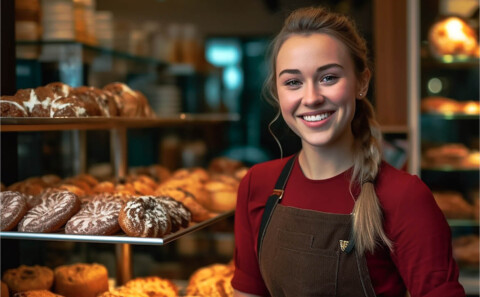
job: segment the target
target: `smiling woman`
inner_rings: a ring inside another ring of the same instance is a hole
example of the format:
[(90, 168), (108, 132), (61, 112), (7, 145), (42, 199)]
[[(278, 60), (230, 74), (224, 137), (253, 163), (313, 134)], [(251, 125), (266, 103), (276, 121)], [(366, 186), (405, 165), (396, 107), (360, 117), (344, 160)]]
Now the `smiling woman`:
[(297, 9), (286, 20), (284, 26), (272, 43), (270, 74), (266, 82), (269, 99), (292, 131), (301, 139), (302, 149), (295, 155), (255, 165), (247, 173), (239, 188), (235, 218), (235, 274), (232, 282), (236, 296), (404, 296), (408, 292), (413, 296), (465, 296), (464, 290), (458, 282), (458, 268), (452, 257), (449, 227), (426, 185), (417, 177), (396, 169), (381, 160), (381, 134), (371, 105), (365, 96), (371, 76), (368, 64), (366, 44), (349, 18), (317, 7)]

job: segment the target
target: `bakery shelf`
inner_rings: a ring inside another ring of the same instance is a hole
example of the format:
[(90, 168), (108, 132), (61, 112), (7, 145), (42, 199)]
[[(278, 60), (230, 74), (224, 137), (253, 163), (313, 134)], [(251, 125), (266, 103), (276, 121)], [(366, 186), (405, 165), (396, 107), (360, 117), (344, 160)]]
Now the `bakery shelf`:
[(102, 130), (116, 128), (140, 128), (157, 127), (187, 124), (210, 124), (226, 122), (231, 122), (240, 120), (239, 114), (233, 113), (215, 113), (194, 114), (183, 113), (179, 114), (148, 119), (142, 118), (132, 118), (116, 117), (112, 118), (98, 117), (72, 118), (16, 118), (0, 117), (0, 130), (3, 132), (42, 131), (75, 130)]
[(449, 69), (450, 68), (455, 69), (464, 68), (466, 69), (474, 67), (479, 67), (480, 59), (475, 57), (458, 55), (459, 56), (451, 55), (445, 55), (440, 57), (426, 57), (422, 58), (422, 67), (440, 67)]
[(438, 167), (423, 167), (421, 168), (422, 172), (437, 172), (462, 173), (477, 173), (479, 172), (479, 168), (467, 168), (448, 166), (440, 166)]
[(16, 47), (22, 47), (47, 46), (51, 48), (55, 46), (61, 47), (62, 46), (72, 46), (79, 47), (89, 53), (96, 55), (100, 55), (109, 56), (120, 59), (129, 60), (138, 63), (150, 64), (160, 66), (165, 66), (168, 64), (166, 62), (146, 56), (142, 56), (136, 55), (126, 52), (115, 50), (111, 48), (97, 46), (85, 44), (77, 41), (71, 40), (57, 40), (55, 41), (16, 41)]
[(474, 114), (454, 113), (422, 113), (421, 116), (426, 118), (433, 119), (454, 120), (476, 120), (480, 119), (480, 115), (478, 114)]
[(62, 241), (88, 242), (99, 243), (122, 244), (151, 245), (163, 245), (171, 242), (183, 236), (206, 227), (233, 215), (234, 210), (222, 213), (208, 220), (198, 223), (196, 223), (189, 227), (180, 230), (174, 233), (169, 234), (162, 238), (129, 237), (124, 234), (113, 235), (107, 236), (87, 235), (66, 234), (62, 232), (54, 233), (32, 233), (12, 231), (6, 231), (0, 232), (0, 238), (7, 239), (16, 239), (39, 240)]
[(469, 219), (447, 219), (449, 226), (454, 227), (478, 227), (480, 224), (480, 222), (475, 220)]

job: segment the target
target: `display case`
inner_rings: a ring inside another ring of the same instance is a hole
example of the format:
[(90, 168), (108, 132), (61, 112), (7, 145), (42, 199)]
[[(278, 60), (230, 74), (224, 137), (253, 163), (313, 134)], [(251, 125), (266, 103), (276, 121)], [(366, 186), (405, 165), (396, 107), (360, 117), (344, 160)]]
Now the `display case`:
[[(8, 173), (2, 175), (2, 181), (7, 184), (44, 173), (51, 173), (66, 177), (87, 172), (92, 163), (88, 155), (93, 145), (97, 151), (107, 151), (107, 160), (116, 179), (120, 180), (125, 178), (135, 156), (142, 155), (142, 163), (152, 164), (160, 161), (161, 150), (160, 143), (169, 135), (175, 134), (176, 140), (184, 141), (188, 145), (188, 141), (201, 139), (203, 145), (208, 146), (208, 152), (200, 151), (201, 159), (193, 160), (191, 155), (185, 154), (186, 166), (204, 166), (207, 158), (212, 158), (229, 144), (224, 142), (225, 127), (240, 120), (239, 114), (224, 112), (184, 112), (157, 113), (155, 118), (98, 117), (72, 118), (0, 118), (2, 142), (2, 154), (9, 154), (9, 158), (2, 157), (2, 169), (9, 167)], [(106, 248), (115, 255), (115, 269), (109, 272), (116, 277), (116, 284), (121, 285), (135, 276), (136, 269), (131, 245), (152, 247), (170, 245), (183, 241), (187, 246), (180, 244), (174, 248), (182, 252), (173, 252), (174, 258), (187, 254), (187, 261), (197, 260), (189, 266), (189, 273), (195, 267), (212, 263), (200, 262), (192, 254), (205, 259), (218, 261), (219, 257), (200, 255), (206, 252), (216, 252), (211, 243), (207, 244), (206, 250), (201, 248), (193, 252), (187, 250), (195, 248), (197, 239), (203, 237), (204, 241), (215, 242), (215, 238), (226, 236), (229, 242), (233, 242), (233, 211), (227, 211), (201, 222), (192, 224), (188, 227), (160, 238), (131, 237), (121, 233), (110, 236), (93, 236), (65, 234), (62, 230), (55, 233), (25, 233), (14, 231), (0, 232), (2, 243), (2, 271), (12, 263), (32, 265), (39, 263), (29, 263), (33, 259), (17, 259), (23, 255), (42, 253), (46, 246), (70, 243), (81, 246), (90, 245), (112, 245), (114, 249)], [(115, 72), (116, 66), (107, 70), (118, 75), (114, 78), (110, 75), (102, 76), (117, 81), (127, 81), (131, 79), (147, 78), (160, 72), (166, 72), (174, 76), (196, 75), (194, 70), (185, 65), (169, 65), (161, 61), (70, 41), (48, 43), (32, 42), (22, 42), (16, 45), (23, 48), (34, 48), (45, 54), (38, 59), (17, 59), (17, 87), (35, 87), (51, 81), (52, 77), (73, 86), (89, 85), (93, 78), (99, 84), (98, 68), (95, 63), (111, 62), (110, 66), (123, 64), (122, 77), (118, 76), (119, 72)], [(49, 163), (71, 163), (76, 165), (65, 164), (70, 170), (63, 172), (55, 171), (55, 167), (35, 166), (34, 158), (25, 158), (30, 152), (39, 156), (46, 153), (43, 138), (55, 138), (54, 144), (68, 151), (55, 156)], [(232, 250), (225, 253), (225, 247), (221, 248), (226, 255), (219, 255), (224, 261), (230, 260), (233, 247), (227, 243), (226, 247)], [(145, 152), (151, 150), (150, 145), (159, 150), (150, 158), (145, 158)], [(29, 167), (29, 170), (19, 170), (20, 166)], [(171, 166), (182, 165), (181, 163), (170, 162)], [(9, 259), (5, 258), (6, 253), (11, 253)], [(169, 275), (185, 276), (171, 272)], [(195, 150), (191, 146), (185, 149)], [(58, 254), (59, 260), (64, 255)], [(97, 67), (93, 72), (91, 67)], [(26, 246), (20, 242), (27, 242)], [(166, 252), (171, 256), (172, 252)]]
[(479, 74), (478, 21), (478, 2), (464, 1), (456, 4), (451, 1), (409, 1), (409, 16), (412, 21), (409, 26), (409, 89), (410, 115), (409, 124), (413, 133), (411, 140), (412, 155), (410, 162), (412, 172), (419, 175), (432, 191), (438, 205), (445, 215), (451, 228), (453, 244), (453, 254), (460, 268), (460, 280), (469, 296), (479, 296), (479, 261), (478, 257), (479, 213), (479, 114)]

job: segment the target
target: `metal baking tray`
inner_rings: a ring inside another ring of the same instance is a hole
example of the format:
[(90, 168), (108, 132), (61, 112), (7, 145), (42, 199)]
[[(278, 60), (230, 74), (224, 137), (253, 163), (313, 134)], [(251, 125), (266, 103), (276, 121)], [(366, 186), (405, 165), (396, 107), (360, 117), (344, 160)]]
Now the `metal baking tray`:
[(97, 243), (114, 243), (125, 244), (148, 245), (163, 245), (173, 241), (183, 236), (206, 227), (233, 215), (234, 210), (222, 213), (210, 219), (199, 223), (195, 223), (188, 227), (180, 230), (174, 233), (171, 233), (162, 238), (140, 237), (132, 237), (128, 236), (123, 233), (115, 235), (102, 236), (92, 235), (86, 235), (66, 234), (62, 231), (55, 233), (34, 233), (11, 231), (6, 231), (0, 232), (0, 238), (5, 239), (20, 239), (37, 240), (60, 241), (92, 242)]
[(0, 117), (1, 131), (7, 132), (18, 131), (40, 131), (63, 130), (93, 130), (119, 128), (140, 128), (161, 126), (168, 125), (175, 125), (191, 123), (207, 124), (234, 121), (238, 121), (241, 117), (236, 113), (203, 113), (195, 114), (181, 113), (167, 116), (161, 116), (154, 118), (150, 118), (102, 117), (61, 118), (21, 117)]

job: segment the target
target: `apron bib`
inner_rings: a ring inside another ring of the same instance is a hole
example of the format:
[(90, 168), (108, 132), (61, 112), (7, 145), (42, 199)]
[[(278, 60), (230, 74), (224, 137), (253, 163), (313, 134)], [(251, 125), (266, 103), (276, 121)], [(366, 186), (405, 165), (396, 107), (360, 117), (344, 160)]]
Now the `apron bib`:
[(367, 266), (365, 256), (358, 254), (354, 248), (354, 243), (351, 237), (352, 224), (351, 215), (327, 213), (284, 206), (280, 204), (282, 198), (285, 185), (296, 157), (292, 157), (286, 164), (278, 180), (273, 193), (269, 198), (263, 214), (258, 240), (257, 250), (260, 270), (265, 283), (271, 295), (275, 297), (288, 296), (338, 296), (353, 297), (360, 296), (371, 297), (375, 296)]

